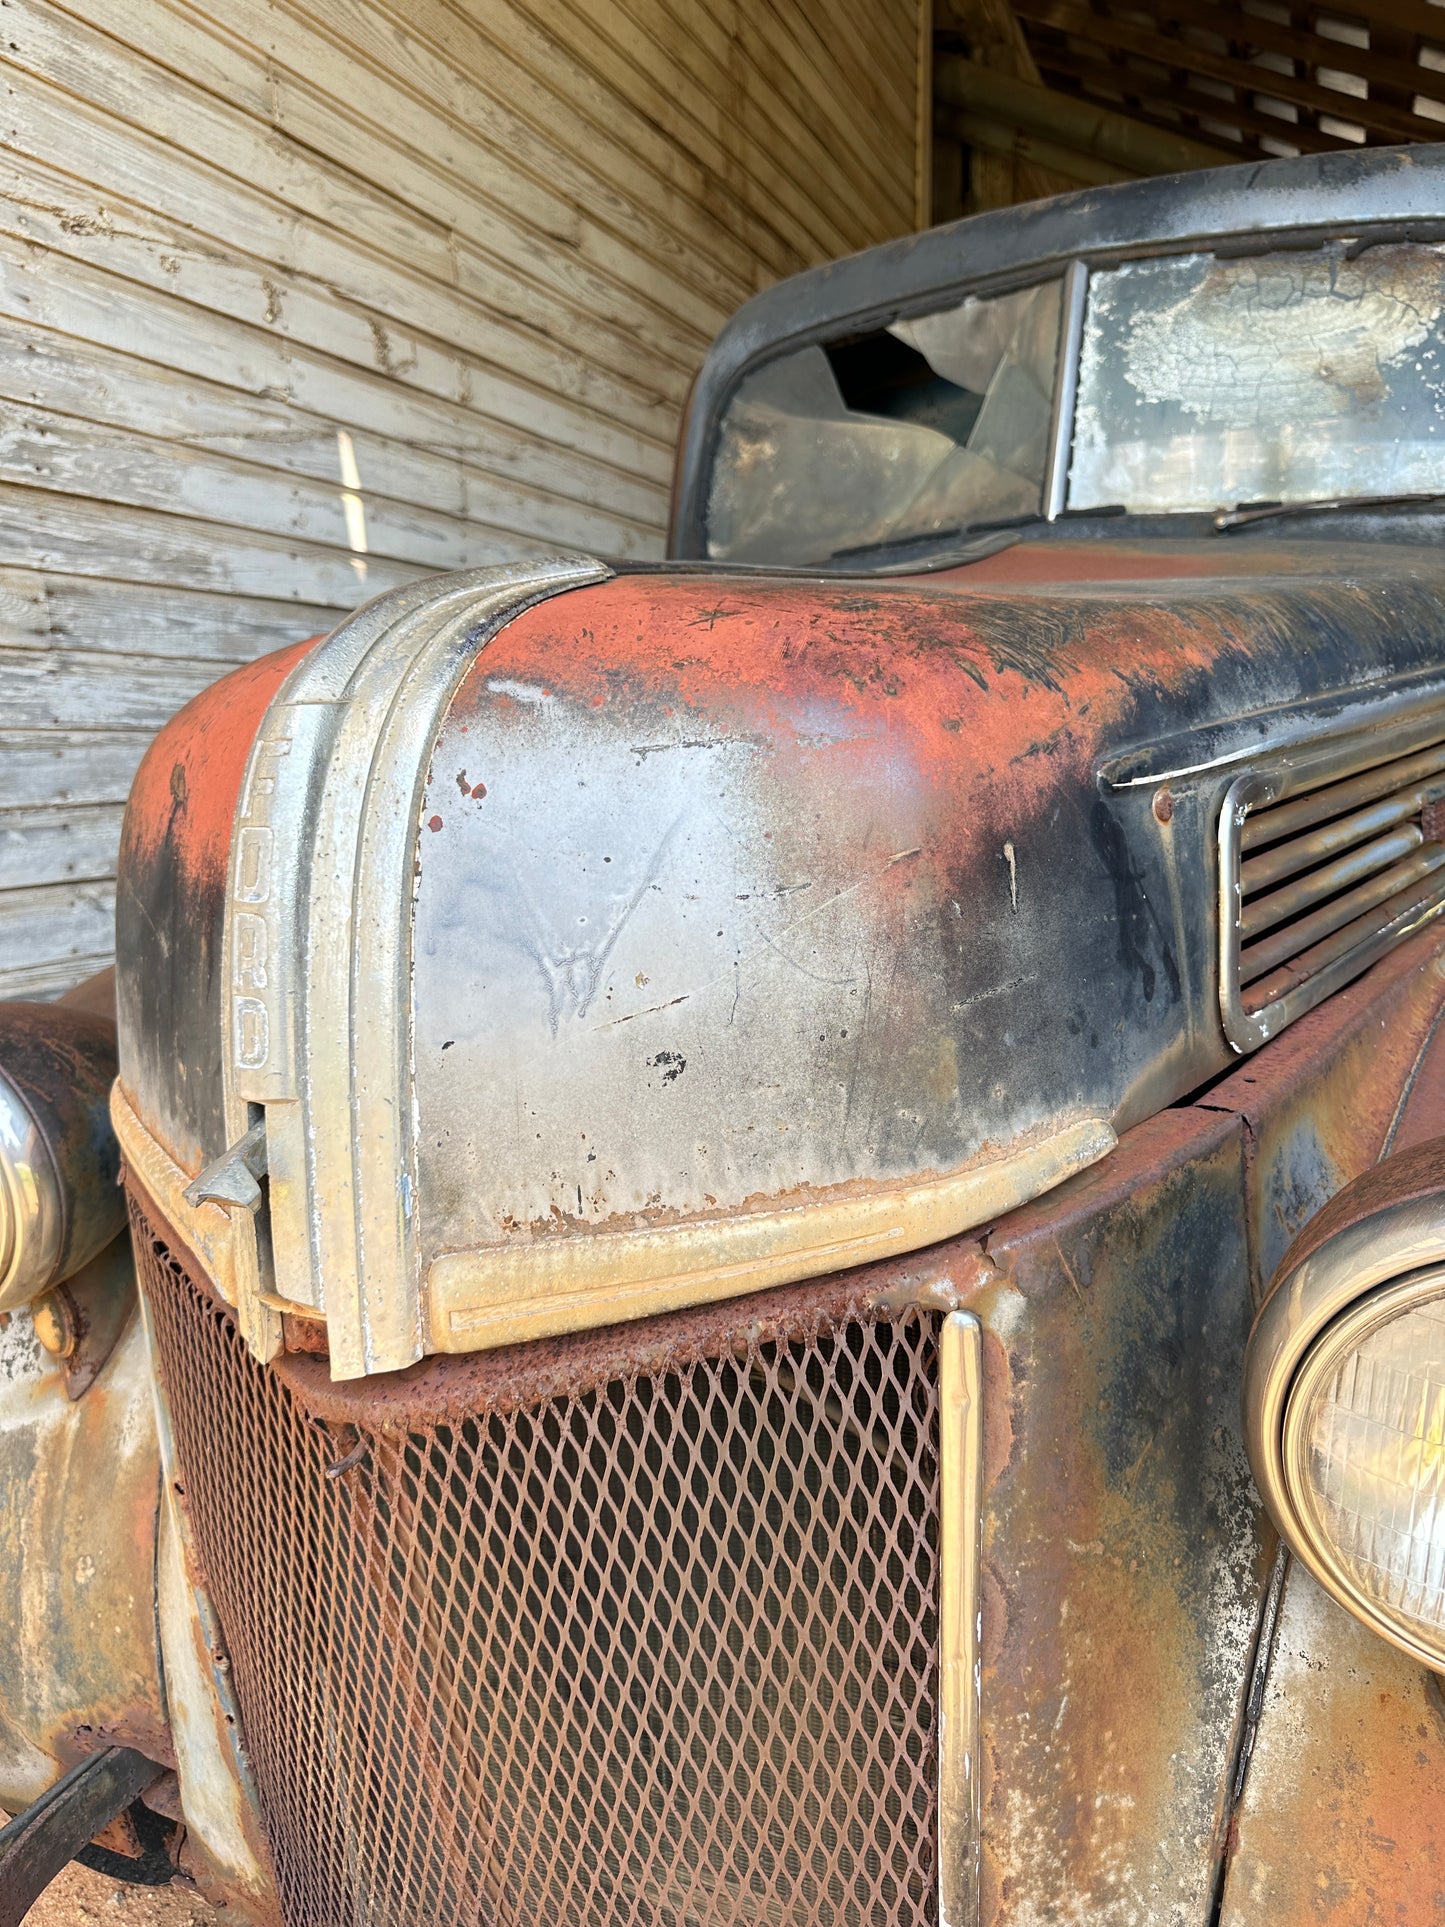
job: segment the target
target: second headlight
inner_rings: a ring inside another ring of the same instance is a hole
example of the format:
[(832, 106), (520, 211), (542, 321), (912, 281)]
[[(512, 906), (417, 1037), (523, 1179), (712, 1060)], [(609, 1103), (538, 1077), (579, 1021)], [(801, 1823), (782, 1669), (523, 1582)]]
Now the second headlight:
[(1436, 1670), (1445, 1671), (1445, 1188), (1445, 1147), (1430, 1145), (1383, 1164), (1345, 1190), (1287, 1255), (1252, 1333), (1245, 1373), (1246, 1432), (1257, 1484), (1281, 1534), (1329, 1592), (1377, 1632)]

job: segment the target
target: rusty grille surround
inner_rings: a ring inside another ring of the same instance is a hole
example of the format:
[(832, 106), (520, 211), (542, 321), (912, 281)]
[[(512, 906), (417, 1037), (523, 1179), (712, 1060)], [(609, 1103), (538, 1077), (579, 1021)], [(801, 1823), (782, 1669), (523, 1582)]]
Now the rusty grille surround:
[(833, 1280), (612, 1331), (424, 1365), (380, 1380), (332, 1384), (322, 1361), (292, 1356), (262, 1368), (248, 1353), (232, 1316), (131, 1203), (135, 1241), (197, 1554), (222, 1626), (287, 1927), (437, 1927), (486, 1922), (666, 1927), (718, 1922), (877, 1927), (937, 1922), (937, 1317), (913, 1310), (877, 1315), (854, 1282)]

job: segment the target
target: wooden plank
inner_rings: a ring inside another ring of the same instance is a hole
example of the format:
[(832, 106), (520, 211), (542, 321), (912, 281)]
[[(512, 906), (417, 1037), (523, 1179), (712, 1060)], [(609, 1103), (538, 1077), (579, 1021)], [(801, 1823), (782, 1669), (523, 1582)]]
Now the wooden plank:
[[(697, 281), (700, 292), (721, 296), (724, 274), (734, 286), (750, 282), (758, 259), (779, 246), (776, 233), (739, 194), (719, 196), (715, 160), (662, 129), (656, 120), (526, 19), (509, 0), (459, 16), (423, 6), (407, 9), (383, 59), (363, 55), (357, 39), (340, 30), (332, 8), (313, 16), (303, 5), (261, 7), (256, 0), (241, 0), (210, 12), (197, 34), (202, 43), (226, 39), (260, 52), (278, 79), (265, 110), (279, 128), (290, 124), (286, 82), (345, 69), (345, 102), (378, 138), (376, 161), (395, 145), (452, 168), (463, 183), (485, 178), (495, 149), (508, 167), (528, 162), (540, 134), (560, 146), (566, 163), (585, 174), (579, 186), (553, 165), (539, 179), (543, 189), (569, 201), (579, 221), (573, 253), (581, 251), (588, 222), (610, 231), (608, 196), (619, 194), (669, 231), (691, 235), (716, 272)], [(218, 90), (214, 46), (186, 48), (185, 70), (196, 82)], [(417, 34), (428, 40), (443, 62), (443, 72), (411, 73), (406, 54), (407, 40)], [(529, 124), (527, 143), (509, 142), (489, 109), (494, 95), (507, 115), (524, 114)], [(535, 234), (555, 233), (556, 219), (530, 224)]]
[(173, 210), (179, 218), (272, 269), (257, 275), (261, 299), (255, 319), (289, 332), (311, 305), (302, 336), (361, 362), (397, 373), (425, 351), (448, 362), (455, 348), (537, 385), (538, 396), (570, 399), (584, 420), (592, 414), (662, 440), (676, 411), (677, 378), (634, 357), (636, 378), (626, 379), (588, 357), (602, 345), (597, 331), (581, 330), (582, 340), (552, 341), (524, 318), (515, 323), (456, 291), (410, 271), (352, 234), (317, 222), (300, 222), (284, 202), (246, 184), (247, 163), (275, 175), (278, 152), (260, 141), (260, 153), (233, 152), (226, 157), (236, 174), (184, 154), (157, 135), (137, 131), (13, 67), (7, 76), (8, 147), (39, 159), (70, 153), (101, 188), (120, 181), (148, 207)]
[[(304, 344), (321, 357), (378, 375), (399, 388), (417, 390), (449, 405), (493, 417), (520, 434), (655, 482), (670, 473), (670, 444), (595, 413), (574, 397), (522, 384), (508, 370), (349, 306), (319, 284), (279, 274), (271, 263), (231, 252), (123, 200), (119, 194), (58, 179), (43, 163), (0, 151), (0, 229), (19, 241), (40, 242), (57, 254), (93, 264), (151, 289), (166, 289), (193, 308), (189, 325), (200, 332), (218, 312), (273, 337), (277, 354), (284, 356), (290, 342)], [(655, 414), (670, 421), (674, 411), (658, 398)], [(51, 271), (48, 259), (33, 263), (41, 282)]]
[(31, 1001), (51, 1001), (114, 962), (113, 952), (90, 957), (74, 956), (57, 961), (18, 965), (0, 972), (0, 996)]
[[(837, 179), (817, 130), (803, 123), (766, 75), (750, 71), (720, 37), (699, 62), (697, 40), (710, 26), (698, 9), (693, 30), (653, 0), (632, 7), (629, 0), (575, 0), (566, 9), (547, 5), (545, 0), (479, 0), (476, 17), (498, 38), (510, 33), (512, 17), (524, 10), (542, 35), (558, 37), (585, 58), (587, 28), (599, 33), (623, 60), (655, 77), (695, 123), (703, 127), (722, 153), (721, 178), (765, 212), (784, 210), (795, 218), (803, 235), (802, 252), (807, 260), (826, 259), (855, 245), (856, 222), (833, 183)], [(454, 46), (455, 16), (440, 0), (413, 0), (406, 13), (439, 45)], [(396, 19), (399, 0), (382, 0)]]
[[(168, 21), (155, 4), (118, 10), (111, 0), (92, 0), (84, 21), (60, 14), (50, 0), (8, 0), (7, 45), (13, 62), (194, 155), (209, 158), (275, 195), (287, 205), (371, 234), (374, 245), (398, 262), (415, 264), (443, 285), (448, 281), (449, 227), (424, 223), (407, 252), (407, 213), (390, 192), (378, 195), (366, 179), (350, 172), (331, 180), (318, 154), (266, 135), (276, 108), (262, 63), (216, 81), (217, 92), (190, 85), (190, 61), (240, 56), (236, 42), (197, 32), (190, 49), (172, 46), (182, 38), (183, 15)], [(536, 136), (506, 140), (501, 127), (516, 118), (506, 99), (483, 96), (472, 86), (476, 146), (485, 164), (471, 169), (472, 194), (492, 210), (492, 234), (511, 232), (494, 259), (500, 276), (525, 263), (525, 239), (566, 234), (553, 265), (589, 251), (590, 209), (608, 194), (650, 245), (637, 246), (632, 234), (614, 231), (593, 250), (593, 265), (607, 270), (614, 302), (647, 285), (657, 261), (668, 258), (667, 231), (647, 203), (636, 207), (560, 149), (549, 152), (550, 167), (524, 168), (524, 149), (537, 147)], [(710, 334), (720, 301), (725, 311), (737, 283), (701, 257), (688, 261), (689, 275), (668, 280), (672, 311), (680, 315), (696, 299), (695, 323)], [(365, 76), (350, 45), (323, 62), (343, 91)], [(557, 173), (577, 173), (583, 190), (570, 207), (557, 199)], [(422, 151), (430, 144), (420, 99), (402, 119), (419, 114)], [(170, 62), (169, 72), (147, 56), (159, 47)], [(575, 325), (585, 326), (590, 309), (577, 303)], [(241, 85), (243, 100), (233, 108), (228, 90)], [(660, 186), (653, 199), (671, 197)]]
[[(102, 882), (46, 885), (0, 892), (0, 994), (13, 995), (15, 975), (38, 964), (70, 966), (76, 972), (70, 981), (78, 981), (86, 972), (81, 966), (82, 960), (109, 959), (114, 949), (114, 884)], [(104, 967), (91, 961), (90, 969)]]
[[(69, 575), (100, 577), (347, 609), (366, 597), (428, 573), (414, 565), (378, 558), (354, 559), (317, 545), (237, 531), (175, 515), (124, 507), (0, 483), (0, 565)], [(478, 565), (514, 556), (519, 545), (503, 548), (478, 543)]]
[(439, 52), (463, 65), (484, 64), (492, 40), (504, 36), (516, 58), (539, 80), (558, 92), (561, 109), (595, 126), (610, 126), (646, 166), (667, 175), (689, 165), (688, 188), (736, 235), (743, 252), (739, 278), (749, 284), (791, 273), (819, 258), (819, 248), (839, 253), (848, 245), (839, 233), (831, 250), (814, 232), (819, 218), (836, 233), (835, 217), (780, 170), (774, 143), (755, 145), (744, 159), (714, 90), (710, 96), (699, 93), (650, 46), (638, 59), (577, 6), (527, 5), (527, 0), (476, 0), (464, 19), (433, 0), (418, 0), (406, 10), (411, 27), (425, 33)]
[[(1195, 91), (1180, 83), (1170, 92), (1167, 83), (1110, 60), (1101, 50), (1054, 49), (1039, 43), (1035, 49), (1041, 69), (1050, 83), (1070, 92), (1080, 82), (1126, 95), (1139, 104), (1127, 110), (1146, 123), (1177, 133), (1181, 126), (1174, 113), (1236, 127), (1254, 139), (1240, 148), (1240, 159), (1260, 157), (1261, 151), (1252, 143), (1265, 136), (1291, 144), (1303, 152), (1338, 151), (1356, 144), (1320, 131), (1311, 123), (1287, 121), (1245, 105)], [(1218, 142), (1220, 136), (1202, 131), (1200, 138)]]
[(1384, 26), (1411, 35), (1438, 48), (1445, 48), (1445, 9), (1423, 0), (1343, 0), (1339, 8), (1329, 7), (1324, 11), (1338, 12), (1339, 16), (1360, 18), (1372, 26)]
[[(810, 187), (834, 213), (848, 240), (844, 252), (893, 233), (893, 211), (872, 170), (854, 152), (854, 131), (830, 146), (827, 129), (816, 115), (800, 113), (799, 104), (776, 83), (771, 64), (760, 68), (752, 52), (731, 35), (706, 6), (686, 0), (573, 0), (573, 4), (591, 10), (601, 6), (615, 6), (625, 43), (675, 63), (699, 92), (719, 98), (735, 127), (740, 159), (745, 168), (749, 152), (770, 143), (801, 187)], [(792, 129), (791, 143), (780, 140), (780, 128)], [(790, 146), (799, 152), (797, 166), (788, 160)]]
[[(335, 490), (343, 483), (336, 425), (310, 419), (275, 398), (248, 395), (0, 317), (0, 397), (26, 407), (44, 403), (56, 413), (165, 441), (177, 441), (188, 451), (235, 457), (282, 475), (297, 475)], [(476, 521), (572, 546), (583, 544), (609, 554), (647, 554), (655, 548), (654, 527), (520, 489), (473, 466), (358, 432), (349, 438), (364, 497), (436, 512), (463, 523)]]
[[(863, 146), (857, 140), (857, 119), (848, 118), (852, 92), (845, 87), (840, 98), (831, 93), (769, 5), (755, 0), (624, 0), (634, 19), (650, 13), (660, 20), (664, 13), (690, 51), (711, 40), (729, 72), (741, 70), (749, 77), (737, 97), (747, 138), (757, 138), (748, 108), (765, 90), (776, 101), (779, 118), (808, 128), (823, 157), (813, 163), (813, 178), (839, 199), (856, 196), (857, 230), (873, 241), (898, 232), (911, 223), (911, 207), (901, 217), (895, 188), (888, 177), (899, 143), (884, 136)], [(871, 130), (912, 128), (912, 111), (902, 114), (874, 98), (856, 106)]]
[(6, 810), (36, 809), (48, 806), (93, 803), (123, 804), (140, 761), (154, 734), (151, 728), (127, 731), (105, 728), (55, 732), (0, 728), (0, 797)]
[[(30, 570), (0, 569), (0, 643), (10, 647), (99, 650), (123, 656), (172, 656), (215, 663), (217, 674), (234, 663), (246, 662), (302, 636), (325, 633), (336, 625), (340, 611), (302, 604), (121, 582), (42, 574)], [(4, 806), (3, 775), (0, 771), (0, 806)]]
[(69, 808), (53, 808), (29, 813), (0, 809), (0, 890), (60, 883), (106, 880), (114, 878), (124, 806), (113, 803)]
[[(881, 126), (911, 129), (915, 113), (914, 59), (904, 57), (900, 42), (890, 44), (889, 26), (897, 18), (912, 18), (912, 7), (900, 8), (895, 0), (837, 0), (827, 13), (796, 0), (776, 0), (774, 5), (757, 6), (754, 0), (709, 0), (727, 7), (759, 30), (763, 43), (785, 63), (785, 68), (841, 131), (847, 128), (849, 102)], [(912, 144), (887, 142), (889, 163), (897, 156), (911, 164)]]
[[(598, 512), (644, 527), (660, 528), (667, 512), (666, 471), (657, 455), (658, 480), (642, 480), (576, 449), (564, 450), (468, 407), (410, 388), (378, 371), (362, 371), (213, 311), (203, 316), (166, 287), (153, 288), (3, 233), (6, 206), (0, 199), (0, 316), (18, 317), (42, 330), (74, 337), (80, 364), (100, 346), (124, 353), (132, 370), (138, 358), (246, 398), (240, 405), (279, 409), (300, 442), (321, 423), (328, 443), (339, 425), (351, 431), (363, 474), (397, 463), (399, 496), (448, 510), (464, 502), (468, 475), (503, 481), (571, 509), (606, 498)], [(86, 218), (40, 201), (56, 190), (44, 175), (12, 175), (12, 217), (28, 233), (63, 234), (65, 223)], [(520, 413), (525, 391), (514, 392)]]
[[(212, 682), (225, 666), (211, 660), (195, 662), (173, 657), (146, 658), (99, 651), (24, 649), (0, 644), (0, 712), (8, 729), (72, 730), (93, 727), (102, 718), (110, 728), (155, 731), (176, 709)], [(0, 804), (9, 804), (8, 792), (0, 788)]]
[[(657, 203), (675, 201), (693, 242), (683, 277), (610, 235), (593, 245), (591, 207), (582, 209), (575, 235), (559, 245), (550, 228), (531, 225), (505, 198), (505, 176), (514, 159), (481, 139), (477, 119), (455, 128), (426, 100), (404, 92), (387, 76), (299, 28), (289, 15), (253, 0), (233, 0), (222, 24), (202, 23), (158, 0), (142, 10), (124, 0), (86, 0), (86, 39), (78, 49), (91, 66), (92, 41), (105, 53), (120, 43), (141, 66), (142, 84), (157, 48), (187, 94), (182, 127), (198, 126), (180, 144), (202, 157), (222, 156), (242, 140), (241, 123), (299, 145), (284, 155), (284, 173), (251, 178), (320, 220), (342, 199), (353, 225), (380, 239), (387, 253), (445, 284), (484, 281), (496, 306), (560, 335), (608, 324), (689, 370), (747, 281), (743, 253), (703, 212), (678, 199), (669, 184), (653, 178), (647, 209), (661, 221)], [(714, 243), (738, 260), (715, 287), (689, 289), (698, 260)], [(224, 123), (209, 129), (189, 96), (196, 87), (226, 103)], [(51, 78), (53, 52), (38, 38), (30, 65)], [(420, 248), (405, 251), (420, 215)], [(153, 133), (162, 131), (153, 111), (142, 120)], [(110, 66), (125, 67), (125, 55), (112, 51)], [(169, 78), (156, 66), (150, 86)], [(341, 86), (340, 100), (324, 85)]]
[(1090, 11), (1067, 0), (1021, 0), (1020, 9), (1032, 21), (1097, 45), (1131, 53), (1169, 68), (1217, 79), (1246, 91), (1285, 101), (1359, 124), (1377, 133), (1407, 139), (1433, 138), (1440, 126), (1425, 118), (1320, 87), (1316, 83), (1204, 51), (1185, 41)]
[[(360, 500), (363, 520), (361, 552), (379, 560), (408, 562), (431, 572), (479, 566), (478, 559), (540, 552), (560, 540), (560, 529), (538, 528), (525, 499), (510, 491), (493, 490), (495, 515), (473, 519), (445, 515), (363, 490), (359, 496), (336, 481), (322, 482), (202, 449), (14, 402), (0, 418), (0, 481), (216, 522), (219, 527), (271, 534), (344, 551), (350, 550), (350, 504)], [(625, 556), (645, 554), (650, 545), (645, 533), (612, 525), (612, 552)]]

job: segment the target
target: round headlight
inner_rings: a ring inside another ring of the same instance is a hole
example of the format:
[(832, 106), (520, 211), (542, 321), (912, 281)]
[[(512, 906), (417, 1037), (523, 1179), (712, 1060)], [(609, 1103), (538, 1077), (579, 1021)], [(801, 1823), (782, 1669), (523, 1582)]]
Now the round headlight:
[(64, 1236), (65, 1208), (59, 1179), (39, 1125), (13, 1085), (0, 1070), (0, 1309), (22, 1302), (54, 1275)]
[(1259, 1490), (1284, 1539), (1330, 1593), (1378, 1633), (1436, 1670), (1445, 1671), (1445, 1189), (1445, 1160), (1436, 1144), (1388, 1161), (1343, 1192), (1287, 1255), (1252, 1333), (1245, 1368), (1246, 1437)]
[(115, 1069), (114, 1024), (93, 1012), (63, 1005), (0, 1001), (0, 1312), (23, 1305), (81, 1268), (116, 1236), (124, 1221), (124, 1201), (117, 1187), (118, 1153), (106, 1106)]
[(1445, 1656), (1445, 1270), (1369, 1296), (1318, 1340), (1297, 1375), (1286, 1409), (1283, 1441), (1286, 1478), (1298, 1497), (1301, 1527), (1321, 1559), (1328, 1560), (1358, 1613), (1392, 1634), (1407, 1634), (1433, 1657)]

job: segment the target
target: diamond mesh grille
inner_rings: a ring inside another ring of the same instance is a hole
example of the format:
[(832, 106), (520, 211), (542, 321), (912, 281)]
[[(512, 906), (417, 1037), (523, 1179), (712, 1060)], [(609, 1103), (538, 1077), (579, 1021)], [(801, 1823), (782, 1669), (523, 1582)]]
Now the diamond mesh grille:
[(138, 1219), (136, 1240), (197, 1551), (222, 1626), (288, 1927), (437, 1927), (486, 1922), (675, 1927), (718, 1922), (893, 1927), (936, 1921), (937, 1482), (935, 1318), (811, 1315), (768, 1342), (720, 1314), (713, 1355), (665, 1357), (668, 1320), (654, 1320), (634, 1368), (532, 1403), (480, 1400), (458, 1416), (398, 1419), (395, 1399), (363, 1387), (346, 1424), (293, 1362), (262, 1369), (245, 1350), (231, 1317)]

